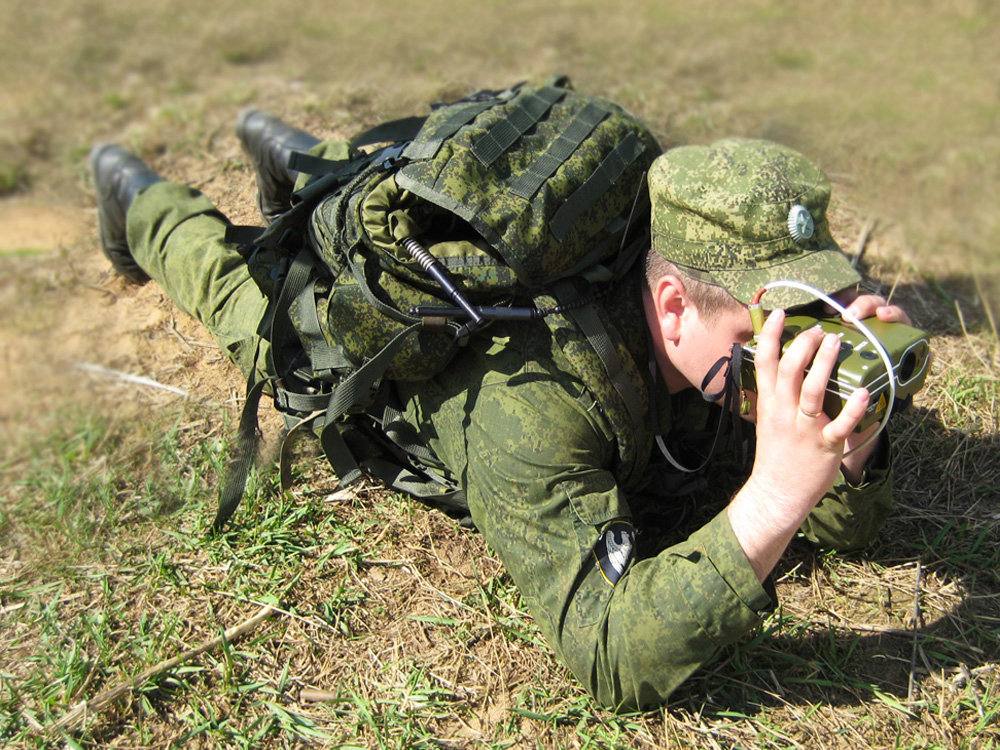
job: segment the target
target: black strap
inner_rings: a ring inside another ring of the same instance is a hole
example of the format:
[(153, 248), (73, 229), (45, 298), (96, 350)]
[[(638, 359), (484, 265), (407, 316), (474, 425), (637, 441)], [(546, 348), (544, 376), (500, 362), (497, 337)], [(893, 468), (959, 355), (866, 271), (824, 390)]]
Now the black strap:
[[(684, 466), (671, 454), (663, 438), (660, 428), (656, 397), (658, 377), (658, 373), (653, 346), (650, 343), (649, 369), (652, 379), (650, 390), (650, 407), (653, 420), (654, 438), (661, 453), (674, 468), (684, 473), (696, 474), (702, 472), (714, 458), (720, 444), (727, 416), (732, 416), (734, 425), (734, 436), (740, 446), (741, 454), (741, 466), (746, 461), (746, 447), (742, 440), (742, 416), (740, 412), (740, 400), (736, 397), (739, 391), (739, 375), (742, 356), (742, 345), (734, 342), (730, 357), (722, 357), (716, 361), (703, 379), (700, 390), (705, 401), (713, 403), (723, 400), (722, 408), (711, 448), (701, 464), (693, 469)], [(722, 390), (713, 394), (706, 393), (705, 389), (722, 367), (726, 367), (726, 378)]]
[(304, 152), (292, 152), (289, 158), (288, 165), (289, 170), (317, 176), (339, 172), (350, 162), (346, 160), (334, 160), (313, 156)]
[(264, 234), (266, 228), (257, 226), (233, 225), (231, 224), (226, 226), (224, 242), (241, 246), (249, 246), (255, 244), (258, 239)]
[(254, 463), (259, 442), (259, 431), (258, 414), (260, 398), (271, 379), (264, 379), (248, 385), (248, 391), (241, 417), (235, 447), (235, 452), (228, 466), (227, 474), (212, 530), (219, 531), (236, 510), (243, 496), (247, 480)]
[(308, 246), (304, 245), (297, 253), (284, 280), (275, 306), (270, 335), (275, 371), (281, 375), (292, 370), (292, 362), (288, 358), (289, 352), (297, 351), (300, 343), (288, 312), (292, 301), (296, 299), (306, 287), (317, 259)]
[(378, 143), (391, 142), (409, 141), (415, 138), (426, 121), (427, 116), (412, 116), (382, 123), (358, 135), (351, 140), (351, 146), (355, 148)]

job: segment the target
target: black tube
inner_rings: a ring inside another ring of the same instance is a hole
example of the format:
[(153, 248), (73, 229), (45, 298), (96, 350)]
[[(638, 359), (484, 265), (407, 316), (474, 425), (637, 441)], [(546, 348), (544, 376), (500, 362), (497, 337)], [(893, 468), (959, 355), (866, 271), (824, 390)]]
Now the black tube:
[[(543, 311), (533, 307), (478, 306), (477, 306), (475, 310), (484, 320), (498, 320), (521, 321), (537, 319), (545, 316)], [(420, 317), (431, 317), (454, 318), (466, 316), (466, 312), (463, 308), (451, 307), (416, 306), (409, 309), (408, 314)]]
[(479, 327), (485, 322), (485, 318), (469, 303), (451, 280), (443, 266), (413, 238), (408, 238), (402, 241), (403, 246), (421, 266), (442, 288), (456, 305), (463, 310), (471, 321), (459, 330), (459, 335), (467, 335)]

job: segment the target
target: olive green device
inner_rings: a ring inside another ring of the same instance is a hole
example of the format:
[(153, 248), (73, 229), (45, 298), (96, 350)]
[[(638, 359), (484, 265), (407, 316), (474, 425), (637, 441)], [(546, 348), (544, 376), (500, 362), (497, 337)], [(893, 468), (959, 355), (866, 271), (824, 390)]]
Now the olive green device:
[[(840, 337), (841, 348), (827, 388), (822, 410), (833, 418), (841, 411), (844, 402), (857, 388), (866, 387), (871, 395), (868, 409), (855, 431), (861, 431), (881, 420), (889, 404), (890, 390), (885, 364), (872, 342), (856, 327), (838, 318), (818, 318), (807, 316), (788, 316), (782, 338), (784, 352), (794, 337), (803, 330), (817, 326)], [(929, 341), (925, 332), (900, 323), (886, 323), (873, 318), (862, 321), (884, 347), (892, 366), (896, 381), (895, 403), (893, 410), (905, 408), (924, 384), (929, 364)], [(748, 391), (757, 392), (754, 365), (755, 339), (744, 345), (741, 373), (741, 387)]]

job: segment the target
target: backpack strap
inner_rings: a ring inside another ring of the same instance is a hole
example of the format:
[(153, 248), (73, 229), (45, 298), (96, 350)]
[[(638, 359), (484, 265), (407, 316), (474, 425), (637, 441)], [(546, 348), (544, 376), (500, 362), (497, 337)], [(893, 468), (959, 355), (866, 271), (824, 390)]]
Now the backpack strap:
[(246, 482), (254, 463), (259, 442), (259, 432), (258, 411), (261, 396), (271, 380), (266, 378), (254, 383), (252, 375), (248, 385), (246, 401), (242, 412), (236, 440), (234, 455), (227, 469), (227, 475), (220, 498), (216, 516), (212, 525), (213, 530), (218, 532), (237, 509), (245, 491)]
[(351, 162), (347, 160), (335, 160), (314, 156), (307, 152), (291, 152), (287, 165), (289, 170), (315, 176), (319, 176), (341, 172)]
[(413, 140), (419, 132), (426, 120), (427, 116), (413, 116), (383, 123), (372, 128), (354, 137), (350, 143), (352, 147), (357, 148), (363, 146), (386, 142), (391, 142), (395, 143)]

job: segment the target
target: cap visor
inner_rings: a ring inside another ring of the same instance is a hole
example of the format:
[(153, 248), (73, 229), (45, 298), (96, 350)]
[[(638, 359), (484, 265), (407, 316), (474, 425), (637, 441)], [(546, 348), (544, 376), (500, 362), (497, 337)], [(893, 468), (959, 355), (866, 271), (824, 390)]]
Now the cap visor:
[[(813, 287), (826, 294), (830, 295), (857, 284), (862, 278), (838, 247), (834, 245), (827, 249), (810, 253), (794, 260), (759, 269), (736, 271), (712, 271), (713, 277), (742, 303), (749, 304), (756, 291), (768, 284), (777, 281), (793, 281)], [(814, 302), (819, 298), (804, 290), (785, 287), (773, 287), (760, 299), (764, 309), (789, 308)]]

